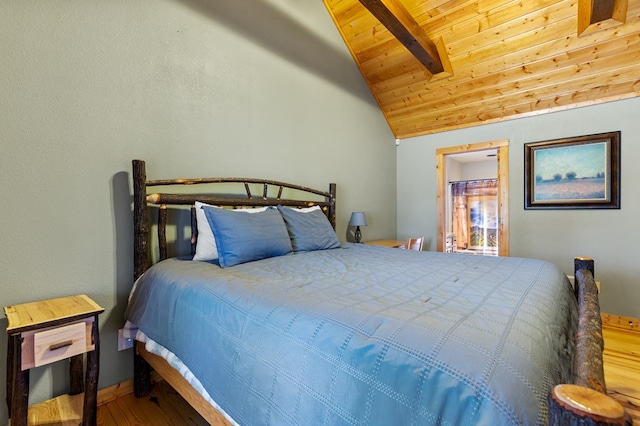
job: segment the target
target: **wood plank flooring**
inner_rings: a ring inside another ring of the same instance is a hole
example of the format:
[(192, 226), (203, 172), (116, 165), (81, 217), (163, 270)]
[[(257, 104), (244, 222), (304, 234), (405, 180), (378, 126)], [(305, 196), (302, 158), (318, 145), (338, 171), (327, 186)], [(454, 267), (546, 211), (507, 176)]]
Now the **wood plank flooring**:
[(604, 361), (605, 379), (608, 394), (619, 402), (631, 416), (635, 425), (640, 425), (640, 325), (637, 319), (603, 315), (603, 334), (605, 345), (603, 356)]
[(98, 412), (98, 425), (107, 426), (117, 426), (140, 425), (166, 426), (181, 425), (204, 426), (209, 424), (183, 399), (166, 382), (162, 381), (154, 385), (151, 395), (139, 399), (130, 394), (99, 407)]
[[(164, 381), (156, 382), (149, 396), (140, 399), (136, 398), (131, 391), (99, 405), (97, 413), (97, 425), (102, 426), (139, 426), (143, 425), (164, 426), (207, 426), (208, 424), (173, 388)], [(82, 420), (82, 394), (73, 396), (63, 395), (33, 406), (29, 408), (28, 425), (49, 426), (78, 426)], [(131, 390), (133, 386), (125, 386)]]
[[(98, 426), (116, 426), (151, 425), (156, 426), (191, 425), (204, 426), (208, 423), (192, 408), (163, 380), (154, 385), (151, 395), (138, 399), (134, 397), (129, 386), (115, 391), (115, 396), (106, 400), (99, 397)], [(640, 426), (640, 331), (637, 320), (631, 319), (620, 321), (620, 317), (615, 317), (615, 321), (603, 314), (603, 333), (605, 341), (604, 361), (605, 377), (609, 395), (620, 402), (632, 417), (635, 424)], [(78, 425), (81, 419), (81, 395), (73, 397), (64, 395), (29, 408), (29, 425), (65, 426), (70, 425)]]

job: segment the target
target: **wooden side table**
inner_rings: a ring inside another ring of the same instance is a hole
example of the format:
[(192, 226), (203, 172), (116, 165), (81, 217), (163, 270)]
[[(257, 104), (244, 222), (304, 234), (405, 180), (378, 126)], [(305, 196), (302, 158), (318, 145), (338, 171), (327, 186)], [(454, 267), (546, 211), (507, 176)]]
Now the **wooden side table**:
[[(72, 296), (4, 307), (8, 322), (7, 385), (6, 397), (12, 426), (26, 426), (28, 413), (29, 369), (64, 359), (70, 359), (70, 395), (84, 393), (83, 425), (95, 425), (97, 410), (97, 388), (99, 369), (99, 343), (98, 316), (105, 310), (85, 295)], [(86, 373), (83, 381), (83, 356), (87, 352)]]
[(370, 245), (382, 246), (387, 247), (398, 248), (404, 245), (405, 241), (395, 240), (375, 240), (371, 241), (365, 242), (365, 244)]

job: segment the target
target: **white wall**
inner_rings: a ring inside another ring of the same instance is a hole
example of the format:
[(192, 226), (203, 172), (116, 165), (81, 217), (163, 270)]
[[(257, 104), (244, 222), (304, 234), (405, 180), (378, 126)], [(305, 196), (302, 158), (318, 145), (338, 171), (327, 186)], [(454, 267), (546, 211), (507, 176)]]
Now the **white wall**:
[[(3, 150), (0, 171), (0, 302), (1, 306), (85, 292), (107, 309), (99, 321), (102, 338), (100, 388), (132, 377), (131, 352), (116, 352), (116, 330), (122, 326), (127, 294), (132, 283), (131, 159), (146, 159), (148, 178), (220, 176), (252, 176), (287, 181), (322, 189), (336, 181), (338, 190), (338, 236), (344, 241), (352, 210), (365, 210), (371, 225), (364, 231), (367, 238), (395, 237), (396, 223), (395, 141), (350, 55), (320, 0), (234, 1), (166, 0), (71, 0), (46, 2), (37, 0), (5, 0), (0, 3), (0, 141)], [(66, 390), (67, 374), (63, 365), (31, 371), (32, 404)], [(0, 332), (0, 354), (6, 354), (6, 334)], [(0, 424), (7, 422), (6, 404), (0, 404)], [(6, 381), (5, 368), (1, 368), (0, 384)], [(0, 400), (5, 401), (5, 386), (0, 387)], [(0, 319), (0, 329), (6, 328), (5, 317)]]
[(461, 180), (486, 179), (492, 179), (497, 177), (498, 167), (497, 160), (494, 158), (488, 160), (465, 163), (463, 163)]
[[(637, 185), (640, 180), (640, 144), (637, 139), (640, 134), (640, 98), (625, 100), (470, 128), (403, 140), (397, 149), (398, 191), (398, 236), (424, 234), (428, 243), (424, 249), (435, 250), (437, 226), (435, 149), (439, 148), (509, 138), (509, 197), (510, 255), (545, 259), (556, 263), (568, 274), (573, 275), (573, 257), (588, 256), (595, 259), (596, 279), (602, 282), (601, 307), (604, 312), (640, 318), (640, 296), (638, 292), (638, 271), (637, 250), (640, 233), (637, 223), (640, 200)], [(542, 211), (524, 210), (524, 143), (606, 132), (622, 130), (621, 155), (621, 210), (600, 210)]]

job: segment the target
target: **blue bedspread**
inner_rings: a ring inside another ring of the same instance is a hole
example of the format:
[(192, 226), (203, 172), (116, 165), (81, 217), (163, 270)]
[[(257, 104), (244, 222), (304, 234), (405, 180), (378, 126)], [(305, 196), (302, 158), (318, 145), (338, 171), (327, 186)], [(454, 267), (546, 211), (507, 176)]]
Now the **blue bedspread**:
[(343, 248), (276, 257), (223, 269), (209, 263), (170, 259), (156, 264), (140, 279), (125, 316), (148, 336), (177, 355), (199, 379), (215, 401), (239, 424), (378, 425), (442, 424), (461, 425), (545, 424), (547, 415), (546, 395), (555, 384), (569, 381), (577, 310), (568, 279), (555, 265), (538, 260), (410, 251), (345, 243)]

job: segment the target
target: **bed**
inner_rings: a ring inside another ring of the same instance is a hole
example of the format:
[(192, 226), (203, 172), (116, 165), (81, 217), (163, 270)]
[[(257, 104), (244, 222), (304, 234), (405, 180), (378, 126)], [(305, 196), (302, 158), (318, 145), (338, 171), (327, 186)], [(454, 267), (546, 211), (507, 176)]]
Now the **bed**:
[[(214, 178), (147, 180), (145, 162), (133, 160), (135, 282), (126, 315), (128, 327), (137, 339), (134, 356), (135, 395), (139, 397), (149, 394), (151, 368), (170, 383), (211, 424), (557, 424), (624, 424), (628, 419), (619, 405), (606, 395), (602, 363), (601, 322), (591, 259), (576, 258), (575, 290), (561, 270), (551, 263), (530, 259), (410, 251), (338, 242), (335, 235), (336, 185), (324, 191), (276, 181), (238, 178)], [(170, 256), (166, 221), (187, 214), (191, 220), (190, 254)], [(158, 258), (151, 261), (149, 210), (157, 213)], [(215, 235), (216, 260), (203, 255), (202, 248), (211, 243), (209, 233)], [(223, 184), (243, 188), (242, 194), (219, 189)], [(193, 187), (214, 186), (210, 192), (198, 193)], [(151, 192), (159, 187), (172, 188), (164, 192)]]

